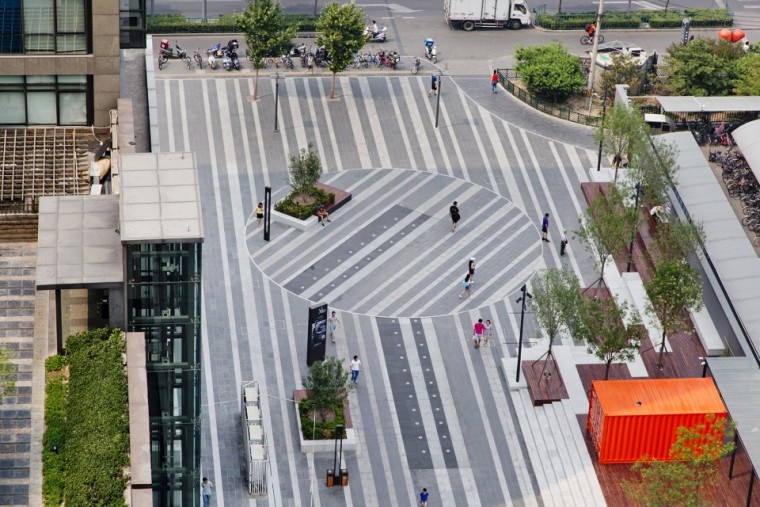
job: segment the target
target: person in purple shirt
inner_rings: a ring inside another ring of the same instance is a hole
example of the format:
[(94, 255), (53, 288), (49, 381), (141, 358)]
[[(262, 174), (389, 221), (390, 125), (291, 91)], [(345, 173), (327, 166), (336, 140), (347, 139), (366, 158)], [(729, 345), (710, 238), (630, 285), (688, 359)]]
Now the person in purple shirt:
[(549, 217), (549, 213), (545, 213), (544, 217), (543, 217), (541, 230), (542, 234), (542, 241), (549, 242), (551, 241), (548, 238)]

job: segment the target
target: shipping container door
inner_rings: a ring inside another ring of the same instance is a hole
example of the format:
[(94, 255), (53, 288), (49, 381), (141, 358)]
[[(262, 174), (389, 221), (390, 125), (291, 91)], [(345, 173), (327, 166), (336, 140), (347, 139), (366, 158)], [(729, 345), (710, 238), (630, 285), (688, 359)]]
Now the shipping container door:
[[(495, 19), (497, 3), (498, 0), (483, 0), (482, 8), (482, 12), (481, 16), (483, 21), (492, 21)], [(500, 1), (506, 1), (502, 0)]]

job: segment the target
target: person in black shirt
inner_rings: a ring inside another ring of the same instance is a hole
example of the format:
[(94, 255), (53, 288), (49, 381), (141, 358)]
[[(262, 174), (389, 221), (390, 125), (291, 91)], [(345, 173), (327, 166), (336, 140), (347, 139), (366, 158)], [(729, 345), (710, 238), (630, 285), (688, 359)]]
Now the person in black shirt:
[(452, 206), (450, 206), (450, 214), (452, 222), (451, 225), (451, 233), (455, 232), (457, 223), (460, 219), (459, 209), (457, 205), (457, 201), (454, 201)]

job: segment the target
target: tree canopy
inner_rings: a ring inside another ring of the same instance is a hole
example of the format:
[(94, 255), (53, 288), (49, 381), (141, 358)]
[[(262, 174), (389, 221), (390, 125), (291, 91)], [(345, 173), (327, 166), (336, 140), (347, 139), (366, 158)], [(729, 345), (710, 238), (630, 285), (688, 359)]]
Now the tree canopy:
[(545, 332), (549, 340), (549, 349), (550, 351), (554, 340), (562, 328), (572, 328), (575, 324), (578, 310), (581, 304), (580, 285), (578, 279), (574, 273), (563, 269), (548, 269), (539, 273), (532, 283), (533, 297), (531, 304), (532, 309), (538, 324)]
[(254, 86), (254, 100), (258, 99), (258, 80), (259, 70), (265, 68), (264, 58), (281, 55), (290, 50), (291, 41), (295, 36), (297, 27), (286, 20), (279, 2), (271, 0), (258, 0), (254, 2), (248, 0), (247, 6), (244, 12), (239, 15), (237, 19), (240, 29), (245, 35), (248, 53), (252, 58), (252, 65), (255, 71)]
[(696, 38), (685, 45), (678, 43), (671, 44), (667, 50), (668, 56), (665, 66), (668, 77), (666, 88), (672, 95), (701, 96), (721, 96), (732, 95), (738, 77), (739, 61), (747, 56), (740, 45), (731, 43), (722, 39), (716, 39)]
[(304, 387), (308, 392), (307, 396), (315, 411), (322, 412), (332, 410), (343, 403), (349, 394), (356, 386), (349, 381), (349, 374), (342, 361), (333, 356), (324, 360), (314, 362), (309, 368), (309, 373), (301, 379)]
[(628, 159), (629, 165), (636, 162), (636, 157), (648, 146), (649, 127), (644, 121), (641, 111), (636, 106), (625, 106), (616, 104), (606, 113), (595, 135), (596, 140), (602, 142), (603, 153), (613, 157), (616, 182), (618, 170), (622, 164), (624, 157)]
[[(733, 91), (735, 95), (757, 96), (760, 95), (760, 52), (750, 52), (737, 62), (737, 78), (735, 82)], [(757, 44), (752, 47), (758, 47)]]
[(533, 94), (559, 102), (565, 100), (570, 94), (583, 90), (586, 84), (586, 80), (581, 69), (580, 60), (578, 56), (570, 54), (559, 42), (541, 46), (518, 47), (514, 55), (517, 62), (516, 69), (527, 88)]
[(302, 148), (298, 154), (289, 155), (289, 183), (294, 193), (300, 193), (307, 192), (319, 179), (322, 173), (321, 161), (317, 152), (313, 150), (313, 146), (310, 141), (306, 148)]
[(324, 7), (317, 23), (317, 29), (319, 33), (316, 40), (317, 44), (325, 47), (329, 59), (328, 67), (332, 74), (330, 94), (330, 98), (334, 99), (335, 80), (336, 74), (345, 70), (353, 61), (353, 55), (361, 50), (369, 38), (365, 32), (365, 16), (362, 10), (353, 3), (339, 4), (334, 0)]
[(605, 70), (601, 75), (601, 89), (606, 91), (608, 99), (614, 98), (615, 94), (615, 85), (620, 84), (624, 84), (629, 86), (629, 95), (634, 95), (644, 75), (644, 71), (638, 62), (628, 55), (622, 54), (612, 54), (610, 65)]

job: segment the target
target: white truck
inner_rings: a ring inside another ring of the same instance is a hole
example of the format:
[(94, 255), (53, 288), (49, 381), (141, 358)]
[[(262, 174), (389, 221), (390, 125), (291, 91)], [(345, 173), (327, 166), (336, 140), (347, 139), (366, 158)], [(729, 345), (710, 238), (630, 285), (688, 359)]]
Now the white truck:
[(532, 24), (532, 16), (525, 0), (444, 0), (444, 12), (446, 21), (454, 28), (461, 28), (466, 31), (470, 31), (477, 27), (498, 28), (506, 27), (515, 30)]

